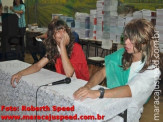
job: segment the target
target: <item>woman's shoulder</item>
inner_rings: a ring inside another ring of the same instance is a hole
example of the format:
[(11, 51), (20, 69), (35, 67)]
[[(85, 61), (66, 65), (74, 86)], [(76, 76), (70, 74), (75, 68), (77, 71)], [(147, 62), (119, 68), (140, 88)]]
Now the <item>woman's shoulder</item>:
[(24, 4), (20, 4), (20, 7), (24, 7), (25, 9), (25, 5)]
[(78, 46), (82, 47), (81, 46), (79, 43), (75, 42), (74, 41), (74, 45), (80, 47)]
[(124, 54), (125, 50), (126, 49), (122, 48), (117, 51), (105, 57), (106, 60), (111, 60), (115, 61), (121, 59), (123, 54)]
[(73, 48), (78, 49), (82, 49), (80, 44), (79, 44), (75, 42), (73, 46)]

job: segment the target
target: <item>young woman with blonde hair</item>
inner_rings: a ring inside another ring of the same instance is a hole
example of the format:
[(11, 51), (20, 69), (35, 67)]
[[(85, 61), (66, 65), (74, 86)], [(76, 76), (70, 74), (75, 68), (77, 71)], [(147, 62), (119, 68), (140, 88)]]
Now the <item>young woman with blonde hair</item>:
[[(155, 42), (158, 42), (158, 38), (153, 38), (155, 34), (155, 29), (151, 22), (144, 19), (134, 19), (128, 23), (125, 27), (124, 32), (125, 47), (112, 54), (105, 57), (105, 67), (96, 73), (89, 81), (86, 85), (78, 89), (74, 94), (74, 98), (77, 100), (83, 100), (87, 98), (93, 98), (91, 99), (100, 98), (118, 98), (131, 97), (132, 101), (127, 109), (128, 113), (128, 121), (138, 122), (141, 116), (141, 113), (143, 109), (143, 106), (146, 102), (152, 93), (154, 89), (160, 75), (160, 71), (158, 66), (156, 65), (155, 61), (158, 60), (155, 54), (154, 48), (156, 48)], [(105, 89), (101, 88), (98, 90), (91, 90), (91, 88), (100, 83), (106, 76), (107, 82), (107, 87), (110, 89)]]

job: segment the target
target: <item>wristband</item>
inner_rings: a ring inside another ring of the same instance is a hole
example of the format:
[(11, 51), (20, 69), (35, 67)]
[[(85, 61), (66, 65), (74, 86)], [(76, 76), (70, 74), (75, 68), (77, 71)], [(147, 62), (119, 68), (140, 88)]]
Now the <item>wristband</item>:
[(99, 98), (103, 98), (104, 96), (105, 89), (101, 87), (99, 88), (100, 94)]

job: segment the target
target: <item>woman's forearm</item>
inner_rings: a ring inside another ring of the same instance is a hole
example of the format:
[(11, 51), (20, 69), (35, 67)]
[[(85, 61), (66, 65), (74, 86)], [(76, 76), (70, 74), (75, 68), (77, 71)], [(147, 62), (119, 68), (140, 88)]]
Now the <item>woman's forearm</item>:
[(105, 69), (105, 67), (95, 73), (90, 79), (89, 82), (84, 86), (86, 87), (90, 88), (89, 89), (97, 85), (103, 81), (106, 76)]
[(48, 62), (48, 59), (46, 58), (42, 58), (40, 61), (35, 64), (34, 64), (27, 68), (19, 72), (20, 75), (21, 73), (21, 76), (29, 75), (30, 74), (40, 71), (41, 68), (45, 66)]
[(76, 100), (79, 100), (80, 98), (81, 101), (89, 97), (90, 98), (98, 98), (100, 95), (100, 91), (98, 90), (91, 90), (91, 88), (97, 85), (101, 82), (102, 82), (106, 75), (105, 71), (105, 67), (103, 68), (99, 71), (94, 74), (92, 78), (91, 76), (91, 78), (84, 87), (79, 88), (77, 91), (75, 91), (73, 95)]
[(64, 46), (62, 46), (60, 47), (61, 51), (61, 58), (64, 71), (67, 77), (72, 77), (74, 73), (74, 69), (69, 59), (67, 54), (66, 47)]
[(23, 11), (19, 11), (13, 10), (13, 12), (19, 14), (23, 14)]
[(116, 88), (110, 89), (105, 90), (105, 92), (104, 97), (107, 98), (119, 98), (128, 97), (132, 97), (132, 94), (129, 86), (127, 85), (123, 86), (121, 86)]
[(23, 76), (31, 74), (39, 71), (41, 69), (40, 66), (39, 68), (37, 64), (33, 64), (33, 65), (19, 72), (19, 75), (20, 73), (22, 77)]

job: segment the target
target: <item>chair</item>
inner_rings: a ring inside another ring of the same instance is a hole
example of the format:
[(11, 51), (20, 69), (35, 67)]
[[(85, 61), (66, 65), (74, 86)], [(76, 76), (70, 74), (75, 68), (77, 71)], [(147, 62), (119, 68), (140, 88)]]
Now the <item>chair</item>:
[(17, 59), (23, 61), (24, 59), (24, 44), (22, 40), (23, 37), (21, 36), (12, 36), (14, 37), (9, 37), (3, 38), (3, 48), (6, 50), (3, 50), (4, 56), (3, 54), (4, 58), (3, 56), (4, 59), (2, 60), (12, 60)]
[[(104, 64), (104, 57), (109, 54), (112, 53), (112, 49), (113, 41), (109, 40), (102, 40), (102, 47), (101, 45), (102, 51), (100, 56), (96, 56), (96, 55), (95, 53), (95, 57), (88, 57), (87, 59), (87, 63), (90, 64), (91, 64), (102, 67)], [(98, 50), (96, 46), (95, 49), (97, 49)], [(96, 50), (95, 52), (97, 53)]]
[(6, 13), (2, 13), (2, 43), (1, 41), (2, 45), (2, 52), (3, 56), (2, 60), (9, 60), (18, 59), (23, 61), (24, 59), (24, 36), (20, 35), (19, 34), (18, 22), (18, 18), (17, 15), (13, 14)]

